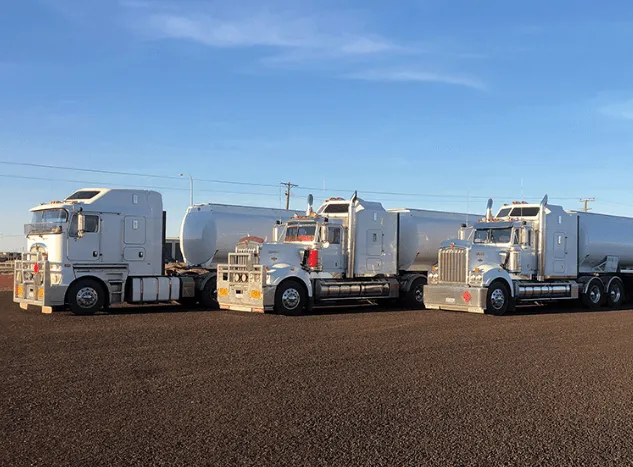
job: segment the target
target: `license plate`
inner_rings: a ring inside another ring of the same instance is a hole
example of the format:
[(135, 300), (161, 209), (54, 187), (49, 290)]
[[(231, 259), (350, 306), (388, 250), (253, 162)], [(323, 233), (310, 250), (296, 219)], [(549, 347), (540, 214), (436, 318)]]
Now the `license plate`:
[(262, 295), (260, 290), (252, 290), (250, 293), (251, 298), (256, 299), (261, 299), (261, 297)]
[(228, 296), (228, 289), (226, 288), (219, 288), (218, 293), (219, 296)]
[(454, 304), (456, 302), (455, 298), (448, 298), (448, 296), (445, 300), (446, 303), (450, 304)]

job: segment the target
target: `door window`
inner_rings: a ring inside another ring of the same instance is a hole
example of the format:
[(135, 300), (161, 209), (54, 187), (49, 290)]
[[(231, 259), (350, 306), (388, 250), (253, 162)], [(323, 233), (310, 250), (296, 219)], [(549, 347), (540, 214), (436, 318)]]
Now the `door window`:
[(340, 244), (341, 242), (341, 231), (339, 227), (329, 227), (328, 230), (328, 242), (331, 244)]
[[(99, 216), (95, 215), (84, 215), (85, 221), (85, 233), (95, 233), (99, 231)], [(69, 237), (78, 237), (78, 215), (73, 215), (69, 229)]]

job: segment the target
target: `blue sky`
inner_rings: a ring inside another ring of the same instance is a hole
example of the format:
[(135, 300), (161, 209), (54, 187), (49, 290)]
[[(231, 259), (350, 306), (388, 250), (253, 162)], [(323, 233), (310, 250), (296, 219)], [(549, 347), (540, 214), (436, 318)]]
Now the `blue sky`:
[[(6, 0), (0, 4), (0, 160), (177, 177), (181, 171), (200, 179), (234, 181), (271, 186), (258, 186), (197, 182), (196, 201), (280, 206), (279, 181), (295, 182), (293, 206), (300, 209), (309, 190), (316, 196), (349, 196), (354, 189), (389, 206), (481, 212), (489, 195), (499, 204), (522, 197), (540, 199), (544, 193), (567, 208), (579, 208), (578, 197), (596, 197), (595, 211), (633, 216), (629, 168), (633, 152), (633, 3), (624, 0), (607, 2), (575, 0), (517, 2), (432, 0), (379, 1), (375, 0), (275, 0), (205, 1), (183, 0)], [(170, 222), (168, 234), (175, 234), (189, 198), (187, 180), (78, 172), (0, 164), (0, 250), (22, 244), (21, 231), (33, 205), (71, 193), (75, 188), (107, 184), (161, 187)], [(373, 194), (369, 192), (396, 192), (404, 195)]]

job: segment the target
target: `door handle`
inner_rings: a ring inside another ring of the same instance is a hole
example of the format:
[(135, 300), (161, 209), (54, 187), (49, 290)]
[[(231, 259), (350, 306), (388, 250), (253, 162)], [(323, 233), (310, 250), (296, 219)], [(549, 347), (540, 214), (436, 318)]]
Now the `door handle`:
[(143, 258), (143, 253), (141, 250), (138, 254), (139, 258)]
[(98, 251), (93, 251), (92, 253), (93, 257), (98, 257)]

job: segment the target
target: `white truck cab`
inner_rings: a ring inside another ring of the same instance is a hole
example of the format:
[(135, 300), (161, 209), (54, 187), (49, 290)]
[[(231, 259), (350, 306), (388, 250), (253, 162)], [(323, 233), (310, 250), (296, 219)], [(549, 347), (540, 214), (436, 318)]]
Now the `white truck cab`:
[(73, 311), (90, 310), (96, 306), (103, 306), (109, 301), (122, 302), (125, 292), (124, 287), (128, 276), (160, 276), (163, 271), (162, 251), (163, 213), (161, 195), (156, 191), (127, 189), (89, 188), (77, 191), (62, 201), (53, 201), (30, 209), (33, 214), (32, 222), (26, 225), (27, 250), (22, 259), (16, 262), (14, 299), (25, 308), (30, 304), (50, 309), (68, 303)]
[(587, 307), (597, 308), (606, 303), (613, 308), (620, 306), (625, 298), (625, 280), (633, 271), (633, 219), (565, 210), (560, 206), (549, 204), (546, 195), (540, 204), (517, 202), (501, 207), (496, 215), (492, 216), (492, 200), (488, 202), (487, 214), (468, 233), (464, 232), (454, 239), (443, 242), (439, 250), (437, 264), (429, 275), (424, 291), (426, 308), (487, 313), (501, 315), (518, 304), (580, 298)]
[(380, 203), (364, 200), (355, 195), (350, 199), (330, 198), (314, 213), (311, 196), (306, 214), (298, 215), (275, 227), (274, 240), (271, 244), (248, 237), (228, 256), (228, 263), (218, 265), (218, 301), (221, 309), (259, 312), (274, 311), (285, 314), (298, 314), (317, 305), (333, 304), (340, 301), (400, 299), (412, 308), (423, 308), (423, 286), (440, 242), (455, 235), (466, 216), (462, 214), (404, 209), (385, 209)]

